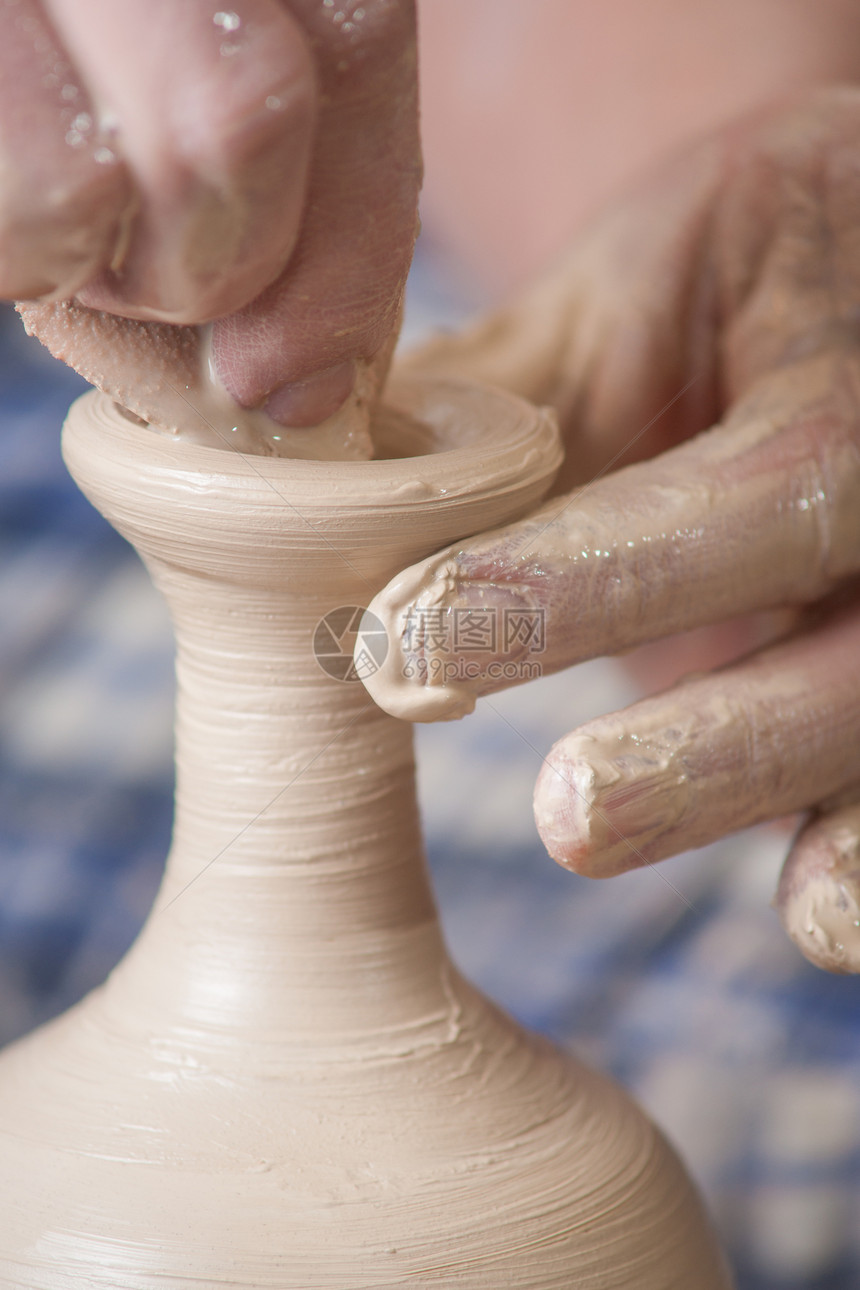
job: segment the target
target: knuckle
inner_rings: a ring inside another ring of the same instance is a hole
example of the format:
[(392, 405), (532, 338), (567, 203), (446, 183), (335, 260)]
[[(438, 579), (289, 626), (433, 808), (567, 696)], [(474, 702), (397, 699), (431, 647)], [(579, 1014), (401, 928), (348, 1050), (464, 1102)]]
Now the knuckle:
[(115, 247), (121, 215), (131, 200), (132, 188), (127, 169), (114, 161), (103, 165), (88, 157), (54, 177), (50, 184), (5, 188), (0, 199), (0, 288), (5, 296), (31, 298), (58, 292), (70, 295), (110, 262)]

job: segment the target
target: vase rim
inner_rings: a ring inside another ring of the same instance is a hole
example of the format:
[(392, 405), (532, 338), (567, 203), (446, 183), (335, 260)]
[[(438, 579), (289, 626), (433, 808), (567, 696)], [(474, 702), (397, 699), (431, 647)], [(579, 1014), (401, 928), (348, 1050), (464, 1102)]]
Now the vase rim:
[(430, 450), (365, 461), (322, 461), (246, 454), (200, 444), (157, 431), (119, 407), (109, 396), (92, 390), (74, 403), (64, 428), (64, 453), (74, 458), (75, 477), (109, 474), (115, 487), (122, 488), (122, 475), (134, 490), (145, 487), (163, 498), (166, 492), (195, 490), (194, 477), (205, 479), (209, 505), (222, 489), (232, 504), (237, 484), (242, 486), (247, 502), (271, 503), (273, 491), (288, 502), (331, 501), (348, 507), (381, 504), (388, 508), (421, 506), (422, 502), (522, 488), (532, 490), (539, 479), (548, 481), (558, 468), (562, 456), (554, 414), (548, 409), (539, 409), (508, 392), (463, 381), (411, 378), (390, 382), (384, 415), (401, 414), (425, 433), (414, 442)]

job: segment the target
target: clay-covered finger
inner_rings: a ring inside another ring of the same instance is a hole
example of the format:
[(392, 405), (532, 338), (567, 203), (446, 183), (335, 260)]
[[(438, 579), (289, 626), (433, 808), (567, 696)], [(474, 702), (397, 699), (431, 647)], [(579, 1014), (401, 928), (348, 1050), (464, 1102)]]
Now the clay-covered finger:
[(313, 425), (342, 401), (354, 382), (356, 365), (375, 355), (395, 328), (416, 231), (417, 192), (420, 184), (414, 7), (410, 0), (340, 0), (334, 5), (314, 0), (291, 0), (290, 8), (308, 38), (319, 80), (320, 111), (309, 184), (306, 216), (295, 254), (281, 279), (242, 312), (216, 323), (212, 332), (217, 370), (227, 389), (242, 405), (255, 406), (266, 399), (269, 413), (286, 425)]
[(138, 204), (123, 247), (99, 279), (78, 295), (85, 304), (128, 316), (197, 324), (244, 305), (277, 276), (293, 251), (303, 211), (315, 113), (316, 86), (312, 57), (303, 31), (279, 0), (246, 0), (236, 9), (186, 0), (44, 0), (51, 16), (92, 93), (100, 120), (110, 123), (137, 190)]
[[(853, 359), (818, 357), (762, 380), (724, 424), (659, 457), (603, 477), (566, 497), (553, 499), (525, 521), (456, 545), (403, 573), (371, 605), (397, 647), (397, 684), (387, 686), (389, 709), (414, 721), (456, 716), (472, 709), (476, 697), (531, 678), (536, 667), (545, 674), (597, 655), (614, 654), (650, 640), (758, 610), (813, 602), (860, 568), (860, 456), (855, 409), (860, 391), (860, 374)], [(424, 619), (435, 624), (433, 631), (419, 630)]]
[(8, 299), (69, 296), (112, 259), (131, 209), (132, 185), (109, 130), (105, 129), (87, 84), (36, 0), (13, 0), (4, 7), (0, 59), (0, 296)]
[(561, 865), (594, 877), (605, 877), (706, 844), (750, 825), (816, 806), (860, 780), (860, 605), (856, 605), (814, 628), (713, 674), (688, 680), (661, 694), (591, 722), (557, 742), (547, 757), (535, 790), (535, 819), (547, 850)]
[(839, 973), (860, 973), (860, 800), (848, 805), (820, 813), (801, 830), (793, 845), (783, 869), (775, 898), (775, 905), (786, 931), (810, 961), (828, 971)]
[(128, 319), (87, 308), (73, 301), (17, 305), (27, 331), (36, 336), (55, 355), (134, 414), (160, 430), (209, 446), (272, 456), (326, 460), (368, 459), (373, 450), (368, 427), (384, 372), (372, 365), (363, 373), (351, 398), (332, 416), (315, 428), (314, 433), (284, 428), (259, 411), (240, 408), (209, 377), (204, 328)]

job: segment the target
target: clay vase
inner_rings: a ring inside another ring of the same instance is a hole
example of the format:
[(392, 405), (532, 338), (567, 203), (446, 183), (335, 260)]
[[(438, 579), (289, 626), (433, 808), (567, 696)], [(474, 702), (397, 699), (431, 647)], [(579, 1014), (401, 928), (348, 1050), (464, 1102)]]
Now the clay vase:
[(425, 871), (414, 790), (411, 728), (379, 711), (356, 680), (339, 680), (321, 667), (312, 647), (319, 620), (342, 607), (363, 606), (397, 570), (465, 534), (505, 522), (535, 504), (553, 476), (559, 453), (550, 421), (513, 397), (463, 386), (416, 382), (393, 395), (400, 412), (381, 413), (375, 434), (393, 460), (328, 463), (245, 456), (162, 437), (95, 393), (75, 404), (64, 431), (67, 462), (83, 490), (138, 548), (174, 614), (177, 643), (177, 796), (174, 840), (162, 889), (140, 938), (106, 983), (67, 1014), (14, 1045), (0, 1058), (0, 1285), (18, 1290), (204, 1290), (366, 1290), (408, 1286), (493, 1290), (725, 1290), (731, 1282), (699, 1201), (674, 1153), (620, 1089), (519, 1027), (464, 980), (447, 957)]

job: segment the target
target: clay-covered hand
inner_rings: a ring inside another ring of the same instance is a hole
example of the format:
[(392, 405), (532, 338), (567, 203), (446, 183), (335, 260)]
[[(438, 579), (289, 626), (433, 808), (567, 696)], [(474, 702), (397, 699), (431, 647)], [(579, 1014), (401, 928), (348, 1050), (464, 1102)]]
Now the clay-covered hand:
[[(498, 382), (558, 410), (568, 450), (561, 492), (526, 521), (458, 545), (404, 576), (375, 604), (404, 635), (403, 710), (427, 719), (468, 709), (476, 697), (504, 687), (524, 659), (546, 671), (753, 611), (793, 607), (791, 632), (742, 659), (584, 726), (555, 744), (536, 789), (536, 820), (548, 850), (561, 864), (591, 876), (607, 876), (678, 853), (759, 821), (810, 808), (814, 817), (797, 839), (778, 894), (783, 919), (811, 959), (836, 970), (860, 970), (860, 805), (860, 720), (860, 99), (860, 91), (827, 91), (729, 130), (662, 174), (607, 216), (564, 264), (522, 300), (462, 338), (441, 339), (413, 361), (415, 366)], [(447, 633), (415, 633), (422, 609), (431, 617), (451, 609)], [(488, 612), (495, 616), (495, 653), (491, 652)], [(465, 649), (455, 649), (458, 620)]]
[[(420, 166), (417, 126), (414, 8), (410, 0), (244, 0), (234, 8), (187, 0), (7, 0), (0, 46), (0, 132), (3, 181), (0, 197), (0, 297), (61, 300), (131, 318), (185, 324), (215, 322), (210, 343), (217, 373), (231, 395), (245, 407), (262, 406), (286, 425), (316, 424), (341, 404), (352, 387), (356, 366), (377, 354), (394, 328), (414, 242)], [(95, 321), (76, 308), (72, 324), (85, 333)]]

